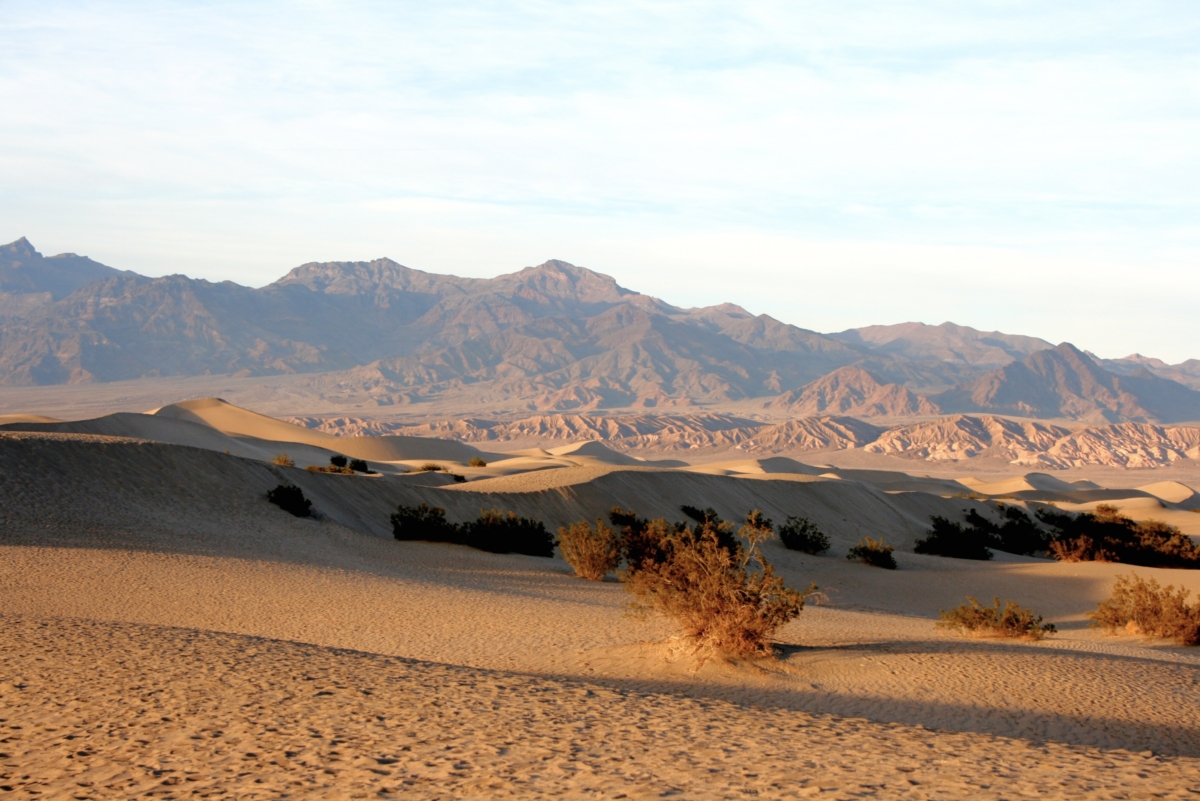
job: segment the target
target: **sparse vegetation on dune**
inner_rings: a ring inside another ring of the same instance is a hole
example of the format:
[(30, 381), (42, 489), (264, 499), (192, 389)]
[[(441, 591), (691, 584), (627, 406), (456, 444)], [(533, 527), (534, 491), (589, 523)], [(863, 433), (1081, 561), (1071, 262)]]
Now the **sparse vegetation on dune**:
[(1176, 589), (1173, 585), (1161, 586), (1155, 578), (1144, 579), (1134, 574), (1118, 576), (1109, 598), (1098, 604), (1098, 608), (1089, 614), (1094, 626), (1105, 629), (1108, 633), (1173, 639), (1181, 645), (1200, 646), (1200, 599), (1195, 603), (1188, 603), (1189, 592), (1183, 588)]
[(473, 456), (468, 462), (468, 466), (473, 467), (487, 467), (487, 462), (479, 456)]
[(574, 569), (577, 576), (594, 581), (602, 581), (607, 574), (616, 570), (620, 563), (621, 555), (620, 538), (616, 532), (598, 518), (594, 527), (584, 521), (575, 523), (568, 527), (559, 528), (557, 545), (566, 562)]
[(424, 541), (461, 543), (462, 539), (459, 528), (446, 520), (444, 509), (423, 502), (415, 507), (401, 505), (390, 517), (394, 538), (398, 540), (420, 540)]
[(437, 472), (445, 470), (444, 466), (431, 462), (426, 462), (416, 469), (420, 472)]
[(461, 525), (465, 544), (479, 549), (496, 553), (516, 553), (534, 556), (552, 557), (554, 553), (554, 539), (541, 521), (518, 516), (512, 510), (506, 513), (498, 509), (483, 509), (477, 520)]
[(931, 521), (931, 531), (927, 536), (917, 541), (914, 547), (914, 553), (975, 560), (990, 560), (993, 556), (988, 547), (993, 538), (986, 532), (973, 527), (967, 527), (940, 516), (932, 516)]
[(735, 537), (729, 524), (706, 521), (689, 528), (686, 524), (668, 524), (666, 520), (642, 521), (624, 510), (614, 510), (613, 519), (626, 522), (625, 533), (637, 537), (636, 546), (624, 548), (626, 554), (634, 554), (638, 560), (629, 562), (622, 574), (626, 588), (634, 598), (634, 608), (644, 613), (657, 612), (677, 622), (700, 650), (739, 656), (769, 655), (772, 637), (778, 629), (801, 613), (806, 598), (816, 591), (815, 585), (802, 592), (788, 588), (761, 554), (761, 543), (774, 535), (769, 521), (753, 511)]
[(936, 624), (939, 628), (952, 629), (978, 636), (1039, 640), (1050, 634), (1057, 633), (1053, 624), (1043, 622), (1042, 616), (1011, 601), (1005, 601), (1002, 608), (1000, 598), (996, 597), (991, 607), (984, 606), (973, 597), (967, 596), (968, 603), (949, 610), (943, 610)]
[(1050, 509), (1038, 509), (1037, 517), (1055, 532), (1049, 547), (1050, 554), (1060, 561), (1091, 561), (1114, 562), (1150, 567), (1187, 568), (1200, 569), (1200, 548), (1176, 527), (1154, 520), (1135, 522), (1123, 515), (1115, 506), (1100, 503), (1093, 512), (1074, 515)]
[(298, 517), (308, 517), (312, 515), (311, 501), (306, 498), (300, 488), (293, 485), (281, 484), (265, 493), (267, 500), (289, 513)]
[(285, 451), (272, 458), (272, 463), (279, 466), (288, 467), (294, 467), (295, 465), (294, 461)]
[(853, 561), (860, 561), (871, 566), (894, 570), (898, 567), (893, 554), (894, 546), (887, 545), (882, 538), (876, 539), (865, 537), (847, 553), (847, 559)]
[(788, 549), (795, 550), (814, 555), (822, 554), (829, 549), (831, 544), (829, 538), (810, 521), (804, 517), (789, 516), (783, 525), (779, 527), (779, 536), (781, 541)]
[(553, 557), (554, 541), (542, 522), (496, 509), (483, 509), (478, 520), (460, 524), (453, 524), (446, 520), (444, 509), (423, 503), (415, 507), (400, 505), (390, 518), (396, 540), (419, 540), (460, 544), (495, 553), (516, 553), (535, 556)]

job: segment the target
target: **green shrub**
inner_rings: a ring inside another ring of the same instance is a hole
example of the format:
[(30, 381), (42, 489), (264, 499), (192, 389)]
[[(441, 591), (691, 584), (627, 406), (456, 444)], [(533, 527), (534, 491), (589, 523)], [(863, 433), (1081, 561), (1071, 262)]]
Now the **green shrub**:
[(968, 512), (964, 529), (974, 538), (985, 541), (989, 547), (1008, 553), (1028, 555), (1047, 550), (1050, 542), (1050, 534), (1040, 528), (1026, 512), (1017, 506), (1000, 505), (998, 510), (1003, 519), (1002, 524), (997, 524), (979, 514), (978, 510), (972, 509)]
[(342, 455), (335, 455), (330, 457), (330, 462), (331, 466), (339, 468), (346, 468), (348, 464), (348, 460), (346, 456)]
[(955, 629), (980, 636), (985, 636), (1039, 640), (1049, 634), (1057, 633), (1053, 624), (1045, 623), (1040, 615), (1011, 601), (1005, 601), (1005, 606), (1001, 609), (999, 597), (995, 598), (992, 607), (983, 606), (975, 598), (968, 596), (969, 604), (964, 604), (947, 611), (943, 610), (936, 624), (939, 628)]
[(366, 461), (361, 459), (350, 459), (348, 466), (352, 471), (370, 474), (373, 472)]
[(869, 565), (894, 570), (898, 568), (893, 554), (894, 547), (886, 544), (882, 538), (876, 540), (866, 536), (854, 547), (850, 549), (847, 555), (847, 559), (853, 561), (857, 560)]
[(298, 517), (310, 517), (312, 502), (305, 498), (301, 489), (293, 485), (281, 484), (265, 493), (267, 500), (289, 513)]
[(510, 510), (507, 514), (498, 509), (483, 509), (478, 520), (462, 525), (463, 542), (473, 547), (495, 553), (516, 553), (534, 556), (552, 557), (554, 553), (554, 539), (541, 521), (520, 517)]
[(479, 456), (473, 456), (468, 462), (469, 467), (487, 467), (487, 462)]
[(635, 610), (661, 613), (678, 623), (699, 649), (737, 655), (763, 655), (771, 652), (772, 634), (802, 611), (806, 597), (816, 591), (815, 585), (802, 593), (786, 586), (761, 554), (761, 542), (773, 535), (768, 521), (752, 513), (734, 540), (732, 548), (722, 541), (718, 526), (709, 521), (690, 529), (684, 525), (669, 525), (666, 520), (642, 521), (622, 510), (618, 510), (630, 528), (655, 533), (655, 539), (645, 558), (628, 566), (622, 574), (627, 591), (633, 595)]
[(1195, 604), (1188, 604), (1189, 591), (1181, 587), (1177, 591), (1172, 584), (1162, 588), (1156, 579), (1145, 580), (1132, 574), (1118, 576), (1110, 597), (1099, 604), (1097, 609), (1089, 614), (1094, 626), (1102, 628), (1113, 634), (1123, 634), (1170, 638), (1182, 645), (1193, 646), (1200, 645), (1200, 600)]
[(601, 518), (597, 520), (594, 528), (585, 521), (575, 523), (567, 528), (559, 528), (557, 544), (564, 558), (575, 571), (577, 576), (594, 581), (602, 581), (607, 574), (617, 568), (621, 559), (620, 538), (616, 532), (604, 524)]
[(829, 538), (807, 519), (802, 517), (789, 516), (779, 530), (779, 536), (782, 543), (789, 549), (815, 555), (827, 551), (831, 544)]
[(684, 504), (680, 506), (680, 510), (689, 518), (699, 523), (720, 523), (720, 518), (716, 511), (711, 507), (703, 509)]
[(1200, 548), (1177, 528), (1159, 521), (1149, 520), (1137, 523), (1122, 515), (1115, 506), (1100, 503), (1093, 512), (1074, 515), (1049, 509), (1039, 509), (1038, 518), (1055, 530), (1049, 548), (1051, 555), (1062, 561), (1092, 561), (1115, 562), (1151, 567), (1200, 568)]
[(974, 560), (989, 560), (994, 556), (988, 548), (992, 538), (986, 533), (975, 528), (966, 528), (943, 517), (933, 515), (931, 519), (932, 529), (926, 537), (916, 542), (914, 549), (915, 553)]
[(400, 505), (395, 513), (390, 516), (394, 538), (398, 540), (420, 540), (434, 542), (444, 542), (459, 543), (463, 541), (460, 529), (446, 520), (444, 508), (432, 507), (423, 502), (415, 507)]

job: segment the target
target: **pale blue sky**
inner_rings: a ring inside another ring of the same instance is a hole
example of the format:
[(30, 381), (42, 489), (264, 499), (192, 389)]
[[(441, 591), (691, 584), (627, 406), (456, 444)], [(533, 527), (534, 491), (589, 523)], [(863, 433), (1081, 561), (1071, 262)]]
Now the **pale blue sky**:
[(1200, 355), (1200, 5), (1182, 2), (466, 3), (143, 3), (4, 0), (0, 26), (0, 241), (26, 235), (45, 253), (72, 251), (150, 275), (176, 272), (261, 286), (303, 261), (389, 257), (418, 269), (488, 277), (557, 257), (614, 275), (623, 284), (685, 306), (731, 301), (817, 331), (910, 320), (958, 323), (1073, 342), (1108, 357), (1137, 351), (1175, 361)]

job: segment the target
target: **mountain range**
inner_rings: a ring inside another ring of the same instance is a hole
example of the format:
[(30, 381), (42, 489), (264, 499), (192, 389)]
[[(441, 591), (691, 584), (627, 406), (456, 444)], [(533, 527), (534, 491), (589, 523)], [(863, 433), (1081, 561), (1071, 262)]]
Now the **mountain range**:
[(1112, 422), (1162, 423), (1200, 420), (1200, 361), (1172, 365), (1138, 356), (1108, 362), (1069, 345), (945, 323), (874, 326), (825, 335), (727, 304), (685, 309), (619, 286), (611, 277), (556, 260), (488, 280), (421, 272), (391, 261), (308, 263), (261, 289), (172, 275), (153, 278), (115, 269), (74, 253), (44, 258), (25, 238), (0, 248), (0, 385), (51, 385), (172, 376), (309, 374), (312, 387), (337, 389), (385, 405), (470, 396), (477, 402), (513, 402), (533, 411), (736, 405), (785, 416), (919, 417), (962, 412)]

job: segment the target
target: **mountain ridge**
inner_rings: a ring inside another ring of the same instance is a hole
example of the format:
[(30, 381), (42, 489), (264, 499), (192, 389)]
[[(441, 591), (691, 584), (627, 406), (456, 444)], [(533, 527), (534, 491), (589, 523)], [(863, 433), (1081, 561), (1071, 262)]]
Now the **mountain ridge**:
[(726, 304), (686, 309), (621, 286), (609, 276), (556, 259), (492, 278), (467, 278), (415, 270), (386, 258), (363, 262), (309, 262), (260, 289), (175, 275), (150, 278), (69, 254), (45, 258), (24, 238), (0, 248), (0, 385), (47, 385), (175, 376), (311, 374), (310, 387), (353, 395), (381, 406), (471, 396), (486, 404), (519, 400), (524, 408), (544, 411), (613, 408), (667, 408), (752, 402), (799, 417), (821, 414), (903, 417), (965, 411), (1103, 421), (1177, 422), (1200, 419), (1200, 394), (1159, 373), (1175, 368), (1150, 361), (1114, 363), (1114, 371), (1066, 343), (1040, 350), (1043, 340), (945, 323), (870, 327), (826, 335)]

